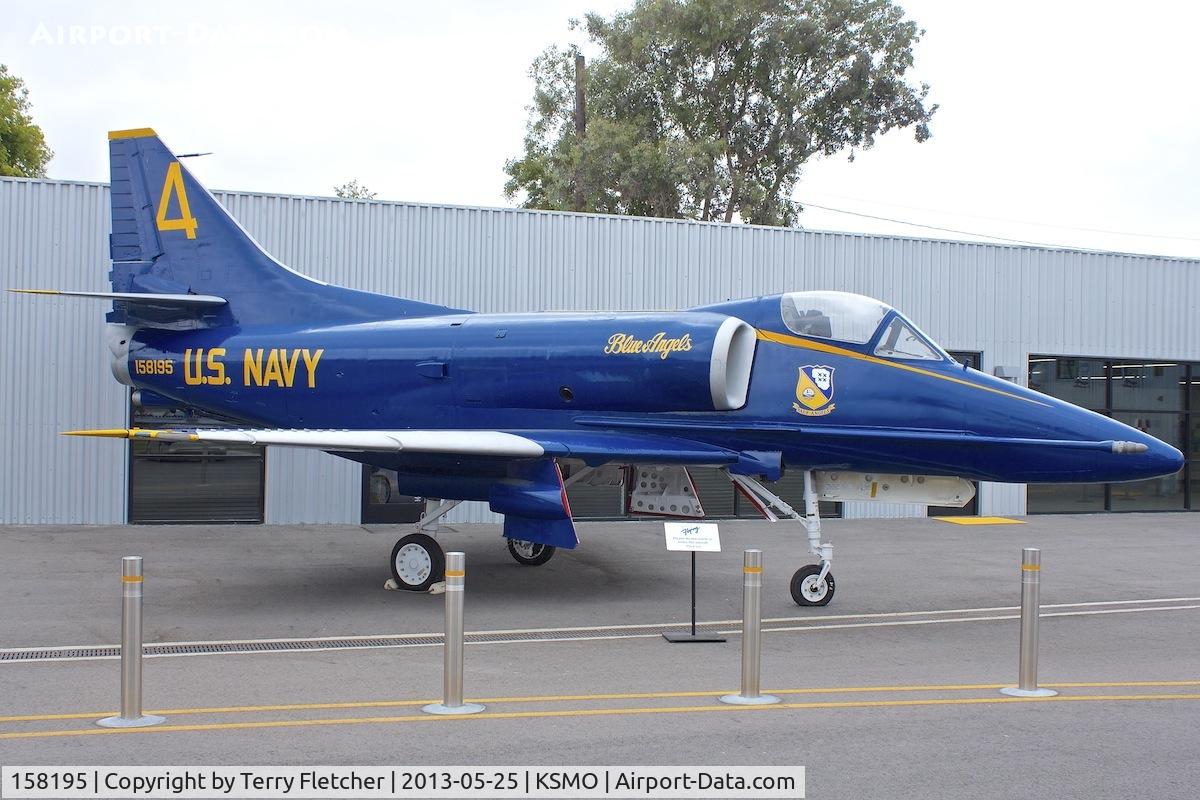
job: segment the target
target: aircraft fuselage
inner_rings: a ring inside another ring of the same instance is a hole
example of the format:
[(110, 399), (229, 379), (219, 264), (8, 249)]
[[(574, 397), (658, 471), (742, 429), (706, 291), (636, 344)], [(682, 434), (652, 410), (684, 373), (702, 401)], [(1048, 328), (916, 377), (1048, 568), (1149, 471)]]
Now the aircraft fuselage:
[[(252, 424), (289, 428), (505, 430), (601, 430), (667, 434), (736, 451), (780, 451), (788, 467), (929, 474), (1014, 482), (1133, 480), (1170, 471), (1179, 453), (1150, 436), (1113, 420), (946, 360), (907, 362), (873, 357), (870, 350), (794, 336), (772, 316), (780, 301), (776, 295), (683, 312), (613, 313), (462, 314), (342, 325), (220, 327), (187, 331), (140, 330), (131, 342), (126, 364), (132, 384), (168, 398)], [(715, 399), (714, 340), (730, 318), (752, 322), (755, 341), (745, 403), (723, 411)], [(438, 460), (403, 454), (370, 454), (358, 460), (401, 469)], [(1145, 452), (1114, 452), (1113, 441), (1146, 444)], [(813, 374), (827, 389), (813, 385)]]

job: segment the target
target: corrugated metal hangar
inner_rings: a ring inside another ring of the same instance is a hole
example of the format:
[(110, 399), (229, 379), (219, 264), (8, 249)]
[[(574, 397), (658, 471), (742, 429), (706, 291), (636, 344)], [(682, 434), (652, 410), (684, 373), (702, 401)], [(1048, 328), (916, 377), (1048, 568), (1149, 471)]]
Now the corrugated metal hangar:
[[(1181, 449), (1190, 462), (1180, 475), (1138, 483), (1078, 486), (983, 485), (967, 513), (1004, 514), (1200, 509), (1200, 261), (1181, 259), (654, 219), (227, 192), (214, 193), (253, 236), (280, 260), (305, 274), (332, 283), (481, 311), (683, 308), (737, 297), (796, 290), (835, 289), (870, 295), (897, 307), (960, 360), (1129, 423)], [(413, 505), (393, 493), (387, 476), (319, 452), (165, 447), (151, 442), (97, 442), (59, 437), (66, 428), (170, 425), (183, 411), (139, 407), (109, 373), (101, 305), (91, 300), (31, 298), (5, 293), (0, 301), (0, 521), (8, 524), (162, 522), (346, 523), (403, 521)], [(7, 287), (108, 290), (108, 187), (104, 184), (0, 178), (0, 249)], [(623, 514), (623, 494), (616, 486), (571, 496), (579, 517), (616, 518)], [(744, 514), (731, 490), (707, 474), (695, 476), (707, 509), (725, 517)], [(924, 515), (926, 507), (851, 503), (825, 511), (850, 517)], [(490, 521), (494, 518), (483, 504), (465, 503), (448, 521)], [(796, 491), (787, 475), (779, 492), (787, 497)]]

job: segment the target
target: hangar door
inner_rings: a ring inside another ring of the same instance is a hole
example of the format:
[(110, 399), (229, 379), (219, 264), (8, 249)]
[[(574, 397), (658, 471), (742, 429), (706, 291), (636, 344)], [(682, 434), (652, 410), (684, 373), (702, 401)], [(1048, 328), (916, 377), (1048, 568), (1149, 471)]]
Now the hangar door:
[[(142, 439), (130, 441), (128, 519), (129, 523), (262, 523), (264, 519), (264, 485), (265, 465), (264, 448), (259, 447), (191, 442), (163, 442)], [(229, 422), (184, 409), (146, 408), (131, 404), (131, 426), (152, 429), (179, 427), (229, 427)]]

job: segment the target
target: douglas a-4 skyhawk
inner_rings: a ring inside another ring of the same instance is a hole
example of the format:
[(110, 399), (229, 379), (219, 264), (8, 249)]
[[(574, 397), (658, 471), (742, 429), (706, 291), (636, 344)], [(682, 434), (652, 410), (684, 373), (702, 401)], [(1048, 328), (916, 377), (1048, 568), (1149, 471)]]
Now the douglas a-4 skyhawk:
[[(135, 429), (72, 431), (78, 435), (313, 448), (396, 472), (400, 493), (445, 499), (423, 525), (463, 500), (484, 500), (503, 517), (509, 550), (521, 564), (544, 564), (556, 549), (577, 546), (566, 485), (625, 485), (631, 513), (690, 519), (705, 516), (687, 467), (717, 467), (767, 519), (795, 519), (804, 529), (814, 562), (797, 570), (790, 585), (799, 605), (824, 605), (833, 597), (832, 546), (821, 541), (818, 500), (871, 500), (962, 506), (974, 495), (970, 480), (1034, 483), (1130, 481), (1171, 474), (1183, 466), (1180, 451), (1129, 426), (956, 363), (899, 311), (868, 297), (832, 291), (793, 292), (719, 303), (676, 312), (485, 314), (328, 285), (298, 274), (269, 256), (195, 179), (151, 129), (110, 133), (112, 293), (52, 292), (111, 300), (107, 331), (114, 376), (149, 399), (205, 410), (246, 427), (171, 431)], [(401, 589), (424, 590), (443, 578), (444, 556), (435, 539), (419, 531), (400, 539), (392, 553), (392, 576)], [(763, 485), (788, 469), (804, 473), (804, 508), (796, 511)]]

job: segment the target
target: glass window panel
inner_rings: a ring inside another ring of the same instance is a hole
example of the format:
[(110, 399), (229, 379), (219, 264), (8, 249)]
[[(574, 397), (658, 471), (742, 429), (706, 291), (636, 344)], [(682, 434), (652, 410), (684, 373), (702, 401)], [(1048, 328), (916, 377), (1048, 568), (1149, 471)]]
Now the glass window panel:
[(981, 370), (981, 353), (969, 351), (948, 351), (948, 355), (956, 361), (972, 369)]
[(1185, 454), (1188, 459), (1200, 460), (1200, 412), (1195, 412), (1188, 415), (1188, 420), (1186, 434), (1186, 447)]
[(1088, 409), (1100, 411), (1106, 408), (1105, 385), (1106, 381), (1105, 362), (1099, 359), (1092, 359), (1040, 356), (1029, 356), (1029, 388)]
[(1027, 513), (1091, 513), (1104, 511), (1104, 484), (1029, 484), (1027, 488)]
[[(130, 499), (128, 515), (130, 523), (261, 523), (263, 519), (263, 489), (264, 453), (261, 447), (193, 442), (170, 442), (151, 440), (138, 440), (130, 443)], [(195, 409), (135, 405), (131, 403), (131, 419), (133, 427), (150, 428), (228, 427), (237, 424)]]
[(941, 355), (934, 350), (903, 320), (896, 318), (889, 325), (875, 349), (875, 355), (892, 358), (907, 360), (941, 360)]
[(1184, 433), (1183, 426), (1185, 415), (1173, 413), (1137, 412), (1127, 412), (1115, 411), (1111, 416), (1115, 419), (1163, 441), (1182, 450)]
[(1194, 511), (1200, 511), (1200, 460), (1189, 464), (1187, 469), (1188, 475), (1188, 488), (1190, 495), (1190, 509)]
[(891, 310), (889, 306), (871, 298), (855, 294), (831, 291), (785, 293), (781, 299), (781, 315), (785, 326), (794, 333), (807, 336), (832, 339), (861, 344), (869, 341), (885, 315)]
[(1109, 374), (1112, 390), (1111, 402), (1114, 409), (1127, 409), (1177, 411), (1182, 410), (1185, 399), (1181, 384), (1185, 380), (1186, 370), (1180, 365), (1175, 363), (1143, 359), (1112, 362), (1109, 367)]
[(425, 498), (414, 497), (402, 493), (399, 487), (396, 471), (367, 465), (363, 465), (363, 489), (362, 506), (360, 511), (362, 523), (406, 523), (419, 521), (425, 505)]
[(1181, 472), (1173, 475), (1142, 481), (1110, 484), (1111, 511), (1153, 511), (1180, 510), (1184, 509), (1183, 476)]
[(716, 518), (732, 518), (736, 512), (733, 486), (720, 469), (712, 468), (689, 467), (689, 472), (706, 516)]

